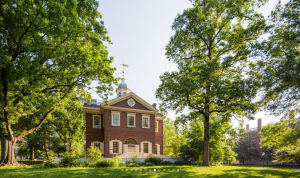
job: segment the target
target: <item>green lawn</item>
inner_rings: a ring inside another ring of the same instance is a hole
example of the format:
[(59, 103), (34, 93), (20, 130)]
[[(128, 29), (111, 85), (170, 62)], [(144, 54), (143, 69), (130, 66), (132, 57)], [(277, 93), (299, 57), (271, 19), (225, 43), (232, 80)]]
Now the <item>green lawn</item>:
[(178, 177), (221, 177), (219, 178), (228, 177), (280, 177), (285, 178), (300, 177), (300, 172), (295, 170), (278, 170), (274, 169), (264, 168), (257, 166), (223, 165), (225, 166), (213, 167), (207, 167), (185, 166), (154, 166), (150, 167), (130, 168), (126, 167), (114, 168), (52, 168), (44, 169), (24, 168), (14, 169), (12, 168), (0, 169), (0, 177), (14, 177), (18, 178), (27, 177), (36, 177), (40, 178), (55, 177), (79, 177), (77, 178), (86, 177), (90, 178), (93, 177), (122, 177), (126, 178), (133, 177), (169, 177), (173, 178)]

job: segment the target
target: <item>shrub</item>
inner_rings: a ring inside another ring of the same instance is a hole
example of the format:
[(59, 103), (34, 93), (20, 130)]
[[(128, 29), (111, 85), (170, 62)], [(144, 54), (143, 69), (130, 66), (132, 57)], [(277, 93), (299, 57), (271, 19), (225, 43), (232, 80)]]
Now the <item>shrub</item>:
[(151, 162), (148, 162), (144, 163), (144, 166), (154, 166), (155, 164)]
[(116, 167), (120, 166), (122, 159), (120, 156), (116, 155), (111, 158), (115, 161), (116, 166), (115, 164), (115, 168)]
[(95, 147), (91, 146), (90, 148), (87, 148), (87, 152), (86, 156), (91, 162), (95, 162), (99, 161), (103, 158), (102, 155), (101, 151), (99, 150)]
[(71, 166), (69, 167), (73, 166), (74, 163), (76, 159), (76, 157), (71, 155), (69, 152), (65, 152), (65, 154), (64, 152), (62, 158), (59, 163), (62, 167), (66, 167)]
[(162, 165), (162, 159), (158, 157), (155, 157), (151, 154), (145, 158), (145, 163), (153, 163), (155, 165)]
[(102, 167), (115, 167), (116, 163), (115, 160), (111, 159), (105, 159), (101, 160), (95, 163), (95, 166), (99, 168)]
[(162, 165), (171, 165), (174, 164), (170, 161), (162, 161)]
[(173, 164), (174, 165), (184, 165), (184, 162), (180, 160), (176, 160)]
[(137, 156), (132, 155), (129, 161), (128, 159), (126, 162), (126, 166), (131, 167), (136, 167), (141, 165), (142, 164), (137, 161)]

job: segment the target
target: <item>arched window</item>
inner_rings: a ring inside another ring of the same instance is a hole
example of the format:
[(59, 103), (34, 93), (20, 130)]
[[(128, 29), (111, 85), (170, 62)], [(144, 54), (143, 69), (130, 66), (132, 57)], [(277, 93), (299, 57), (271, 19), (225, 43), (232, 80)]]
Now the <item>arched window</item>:
[(127, 93), (125, 92), (122, 94), (125, 95)]
[(121, 96), (121, 92), (119, 92), (119, 98)]
[(133, 138), (128, 138), (125, 142), (125, 144), (138, 144), (136, 140)]

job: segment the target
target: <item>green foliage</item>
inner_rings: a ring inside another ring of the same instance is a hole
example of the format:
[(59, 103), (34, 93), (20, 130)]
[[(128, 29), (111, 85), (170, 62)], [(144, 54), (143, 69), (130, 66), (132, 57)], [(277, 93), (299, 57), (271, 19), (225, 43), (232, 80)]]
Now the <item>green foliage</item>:
[(96, 147), (91, 146), (90, 148), (87, 148), (86, 158), (87, 158), (92, 162), (96, 162), (102, 159), (103, 158), (102, 155), (101, 151)]
[(299, 168), (300, 162), (300, 147), (284, 147), (286, 148), (278, 149), (276, 150), (274, 154), (275, 156), (275, 162), (280, 163), (278, 164), (284, 163), (288, 163), (295, 162), (297, 165), (297, 169)]
[(102, 167), (116, 167), (116, 163), (117, 164), (115, 160), (111, 159), (102, 159), (104, 160), (100, 160), (95, 163), (95, 166), (99, 168)]
[(178, 156), (179, 152), (179, 145), (182, 143), (180, 143), (182, 140), (181, 136), (177, 133), (176, 132), (177, 129), (176, 129), (174, 121), (169, 118), (168, 117), (165, 121), (164, 119), (163, 126), (164, 129), (163, 134), (163, 151), (164, 155), (174, 156)]
[(143, 164), (137, 161), (137, 156), (132, 155), (130, 159), (125, 162), (127, 163), (125, 163), (127, 167), (137, 167), (142, 165)]
[(62, 158), (59, 163), (61, 167), (70, 167), (74, 165), (76, 158), (76, 157), (70, 154), (71, 153), (67, 151), (64, 153), (63, 154)]
[(162, 165), (171, 165), (174, 164), (170, 161), (162, 161)]
[(274, 151), (274, 157), (275, 161), (279, 163), (283, 163), (296, 162), (299, 168), (300, 160), (300, 131), (299, 118), (297, 118), (293, 124), (288, 124), (288, 120), (287, 120), (283, 118), (277, 123), (271, 124), (264, 126), (260, 133), (262, 137), (261, 142), (261, 146), (266, 148), (267, 149), (273, 149)]
[(253, 139), (252, 140), (251, 135), (247, 135), (241, 139), (237, 144), (237, 147), (233, 149), (237, 154), (236, 159), (241, 160), (243, 161), (243, 165), (245, 160), (254, 158), (255, 157), (259, 155), (258, 151), (255, 148), (255, 143)]
[(120, 166), (122, 159), (120, 156), (116, 155), (111, 158), (115, 161), (115, 167), (116, 167)]
[(163, 161), (161, 158), (157, 157), (155, 157), (151, 154), (147, 156), (144, 161), (146, 163), (153, 163), (155, 165), (162, 165), (162, 161)]
[(156, 92), (156, 97), (161, 100), (160, 109), (163, 113), (168, 109), (176, 111), (177, 113), (182, 112), (186, 109), (192, 111), (190, 117), (183, 118), (186, 122), (192, 119), (199, 119), (201, 114), (205, 119), (205, 124), (204, 145), (205, 149), (203, 165), (209, 166), (209, 123), (214, 113), (222, 113), (224, 119), (228, 119), (234, 115), (245, 116), (252, 119), (258, 105), (253, 100), (258, 90), (259, 82), (248, 76), (252, 71), (248, 70), (250, 65), (248, 59), (251, 54), (251, 45), (258, 39), (265, 29), (265, 21), (262, 15), (254, 12), (257, 4), (255, 0), (243, 1), (212, 0), (206, 1), (200, 1), (196, 0), (193, 8), (184, 10), (183, 14), (178, 14), (171, 28), (175, 31), (175, 35), (171, 37), (169, 43), (166, 47), (166, 58), (173, 61), (177, 64), (177, 70), (172, 72), (166, 72), (160, 77), (161, 83)]
[[(74, 96), (74, 92), (79, 98), (86, 98), (90, 97), (85, 90), (93, 80), (97, 80), (99, 84), (96, 91), (106, 100), (113, 89), (112, 85), (117, 84), (117, 80), (113, 76), (115, 69), (111, 65), (113, 58), (110, 58), (105, 44), (111, 44), (110, 38), (107, 35), (107, 31), (101, 18), (101, 14), (97, 10), (99, 3), (95, 0), (68, 1), (44, 0), (35, 1), (1, 0), (0, 29), (0, 56), (1, 60), (0, 75), (0, 104), (2, 109), (0, 111), (0, 134), (8, 136), (7, 138), (14, 142), (31, 133), (38, 129), (43, 123), (49, 119), (64, 99)], [(30, 119), (28, 128), (20, 126), (21, 119)], [(4, 158), (8, 155), (1, 155)]]
[(44, 160), (51, 163), (54, 163), (55, 159), (56, 161), (57, 156), (56, 152), (55, 154), (54, 151), (51, 150), (47, 152), (42, 151), (38, 150), (37, 152), (41, 155)]
[(264, 156), (263, 154), (260, 158), (260, 160), (265, 161), (266, 161), (266, 162), (268, 166), (268, 163), (273, 161), (274, 159), (274, 150), (272, 149), (267, 149), (263, 147), (262, 149), (261, 147), (261, 149), (264, 154)]
[(72, 144), (72, 150), (74, 151), (77, 158), (84, 158), (85, 156), (84, 144), (83, 141), (79, 141)]
[(173, 164), (174, 165), (184, 165), (184, 162), (180, 160), (176, 160)]
[[(84, 133), (85, 129), (85, 121), (84, 114), (82, 108), (83, 104), (75, 93), (73, 93), (73, 96), (65, 99), (57, 108), (55, 112), (53, 113), (51, 118), (49, 120), (50, 125), (51, 123), (51, 128), (55, 130), (55, 131), (58, 135), (58, 138), (62, 141), (60, 142), (65, 142), (66, 139), (68, 142), (69, 149), (73, 150), (74, 145), (79, 146), (78, 144), (83, 138)], [(79, 154), (83, 155), (82, 150), (77, 150), (77, 154)]]
[(262, 99), (264, 108), (269, 110), (274, 114), (280, 114), (292, 108), (299, 108), (300, 79), (299, 75), (300, 61), (300, 19), (300, 2), (297, 0), (291, 0), (283, 6), (280, 1), (269, 17), (270, 28), (268, 32), (269, 37), (262, 42), (258, 54), (261, 58), (257, 63), (257, 80), (261, 81), (263, 89), (263, 95)]

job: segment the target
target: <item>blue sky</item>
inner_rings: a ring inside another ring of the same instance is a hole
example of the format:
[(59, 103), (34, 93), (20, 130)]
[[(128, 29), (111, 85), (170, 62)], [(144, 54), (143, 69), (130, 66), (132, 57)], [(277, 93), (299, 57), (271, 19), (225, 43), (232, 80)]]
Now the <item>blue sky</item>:
[[(192, 7), (190, 0), (116, 0), (99, 0), (99, 6), (98, 10), (102, 15), (102, 19), (110, 37), (114, 45), (108, 45), (109, 54), (114, 57), (113, 67), (117, 67), (114, 77), (122, 77), (122, 62), (130, 66), (125, 69), (125, 74), (126, 82), (132, 91), (150, 104), (159, 102), (155, 97), (155, 92), (160, 83), (159, 76), (164, 74), (165, 71), (172, 71), (176, 70), (176, 66), (172, 61), (168, 61), (165, 56), (165, 47), (174, 31), (170, 28), (177, 14), (182, 13), (184, 9)], [(270, 0), (268, 4), (259, 10), (266, 16), (270, 14), (271, 11), (279, 1), (275, 0)], [(257, 113), (256, 118), (262, 118), (263, 126), (270, 122), (275, 122), (279, 119), (272, 116), (268, 116), (263, 113)], [(250, 124), (250, 128), (256, 127), (257, 121), (250, 121), (246, 120), (244, 124)], [(175, 119), (175, 113), (169, 110), (168, 117)], [(102, 99), (93, 91), (91, 91), (93, 98)], [(114, 90), (114, 95), (109, 97), (110, 100), (117, 96)], [(233, 119), (234, 126), (238, 125), (237, 121)], [(93, 86), (97, 86), (97, 82), (93, 82)], [(283, 0), (284, 4), (288, 0)]]

